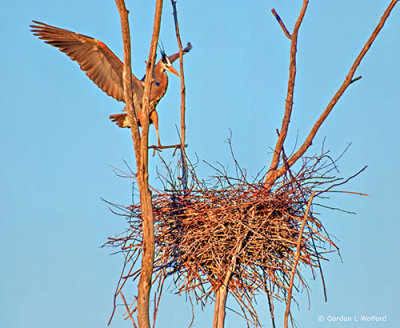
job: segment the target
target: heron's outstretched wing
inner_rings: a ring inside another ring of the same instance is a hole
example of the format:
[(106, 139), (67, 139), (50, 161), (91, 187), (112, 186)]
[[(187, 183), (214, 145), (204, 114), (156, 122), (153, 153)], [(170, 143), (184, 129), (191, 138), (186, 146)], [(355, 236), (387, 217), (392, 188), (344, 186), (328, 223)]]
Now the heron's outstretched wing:
[[(123, 82), (123, 64), (113, 52), (102, 42), (90, 37), (67, 30), (59, 28), (37, 21), (33, 21), (34, 25), (31, 26), (33, 34), (68, 55), (73, 60), (77, 62), (82, 70), (85, 71), (87, 76), (101, 89), (110, 96), (119, 101), (124, 101)], [(133, 92), (140, 93), (143, 88), (143, 82), (139, 81), (133, 74), (132, 76)]]

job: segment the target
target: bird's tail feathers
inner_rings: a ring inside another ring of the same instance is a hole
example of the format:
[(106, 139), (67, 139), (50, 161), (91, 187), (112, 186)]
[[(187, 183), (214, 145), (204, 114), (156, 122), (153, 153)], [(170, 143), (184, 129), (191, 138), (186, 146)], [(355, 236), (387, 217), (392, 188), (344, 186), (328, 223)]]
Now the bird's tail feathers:
[(119, 114), (114, 114), (109, 116), (109, 117), (111, 121), (116, 123), (120, 128), (123, 128), (130, 127), (129, 120), (127, 114), (128, 113), (123, 113)]

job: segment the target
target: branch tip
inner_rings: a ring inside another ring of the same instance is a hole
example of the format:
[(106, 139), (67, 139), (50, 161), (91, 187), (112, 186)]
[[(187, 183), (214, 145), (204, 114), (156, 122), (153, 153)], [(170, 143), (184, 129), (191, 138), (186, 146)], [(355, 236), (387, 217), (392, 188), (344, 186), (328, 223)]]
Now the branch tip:
[(351, 84), (361, 79), (363, 77), (361, 75), (351, 80), (350, 84)]
[(274, 8), (272, 9), (271, 10), (272, 14), (273, 14), (280, 25), (285, 35), (290, 39), (293, 37), (287, 29), (285, 25), (279, 15)]

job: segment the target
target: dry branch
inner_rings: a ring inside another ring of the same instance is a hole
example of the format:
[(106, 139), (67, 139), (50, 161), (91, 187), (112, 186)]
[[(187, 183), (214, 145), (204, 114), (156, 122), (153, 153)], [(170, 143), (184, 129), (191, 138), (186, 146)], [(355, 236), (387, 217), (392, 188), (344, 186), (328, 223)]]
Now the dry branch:
[[(282, 127), (271, 163), (270, 170), (267, 175), (265, 181), (265, 185), (269, 190), (277, 180), (287, 172), (287, 167), (290, 167), (296, 163), (304, 154), (310, 146), (317, 132), (336, 104), (351, 83), (359, 78), (354, 78), (355, 73), (362, 60), (377, 37), (398, 0), (392, 0), (383, 14), (377, 26), (371, 35), (352, 65), (344, 81), (312, 128), (307, 138), (301, 146), (287, 161), (287, 165), (283, 165), (278, 169), (277, 169), (279, 161), (281, 146), (283, 145), (284, 137), (282, 137), (282, 133), (288, 126), (292, 104), (286, 101), (286, 106), (285, 115), (282, 123)], [(289, 94), (291, 82), (292, 72), (289, 78), (288, 98), (290, 102)], [(306, 1), (305, 1), (302, 8), (304, 9)], [(291, 59), (293, 49), (291, 47)]]
[(137, 328), (137, 326), (132, 316), (132, 314), (128, 305), (125, 298), (123, 292), (122, 294), (122, 290), (119, 291), (119, 292), (126, 308), (126, 309), (128, 316), (130, 319), (134, 327)]
[[(182, 172), (182, 178), (184, 185), (187, 180), (187, 174), (186, 153), (185, 149), (186, 133), (186, 92), (184, 72), (183, 65), (183, 49), (180, 34), (178, 19), (178, 15), (176, 5), (177, 0), (171, 0), (171, 4), (173, 8), (173, 12), (175, 28), (176, 36), (179, 49), (180, 76), (181, 86), (181, 146), (181, 150)], [(183, 189), (186, 189), (185, 185)]]
[(137, 163), (140, 163), (141, 159), (140, 153), (140, 135), (138, 123), (136, 116), (135, 105), (133, 101), (131, 92), (132, 88), (132, 82), (131, 78), (132, 74), (131, 61), (131, 49), (130, 32), (128, 16), (128, 12), (125, 6), (124, 0), (115, 0), (120, 14), (121, 26), (123, 41), (124, 71), (123, 69), (124, 97), (126, 109), (131, 125), (132, 139), (134, 144), (136, 159)]
[[(313, 192), (308, 202), (305, 215), (304, 216), (300, 230), (298, 239), (297, 244), (297, 251), (293, 266), (292, 267), (290, 278), (289, 288), (287, 298), (285, 314), (284, 321), (284, 328), (288, 328), (288, 319), (290, 312), (290, 308), (294, 281), (297, 267), (301, 254), (302, 241), (304, 229), (305, 229), (307, 221), (309, 217), (309, 214), (312, 203), (315, 196), (315, 192)], [(321, 268), (320, 264), (318, 268)]]
[(159, 34), (162, 8), (162, 0), (157, 0), (152, 38), (147, 65), (142, 107), (143, 114), (142, 127), (142, 134), (140, 135), (137, 123), (132, 125), (132, 122), (137, 122), (135, 118), (134, 104), (132, 100), (131, 87), (131, 52), (128, 13), (123, 0), (115, 0), (120, 14), (124, 46), (124, 95), (127, 108), (128, 116), (131, 122), (131, 128), (135, 151), (137, 171), (137, 177), (140, 193), (140, 205), (142, 213), (143, 237), (143, 242), (142, 263), (138, 288), (138, 298), (137, 311), (139, 328), (150, 328), (149, 307), (153, 268), (154, 256), (154, 229), (151, 193), (149, 188), (148, 177), (148, 143), (149, 121), (149, 109), (152, 77)]
[[(294, 86), (295, 86), (296, 70), (297, 70), (296, 63), (297, 46), (298, 34), (300, 27), (305, 15), (309, 1), (308, 0), (304, 0), (303, 5), (298, 18), (294, 27), (293, 33), (289, 36), (291, 40), (290, 55), (289, 78), (288, 83), (287, 96), (285, 104), (285, 111), (284, 116), (276, 145), (270, 167), (269, 171), (266, 178), (266, 182), (270, 180), (269, 176), (273, 174), (278, 167), (283, 145), (287, 135), (293, 106)], [(287, 31), (283, 24), (281, 19), (279, 18), (279, 23), (284, 27), (284, 31)], [(272, 11), (276, 16), (277, 17), (276, 11)]]
[(293, 37), (287, 29), (281, 18), (278, 14), (275, 9), (272, 9), (271, 11), (280, 25), (285, 35), (290, 39)]

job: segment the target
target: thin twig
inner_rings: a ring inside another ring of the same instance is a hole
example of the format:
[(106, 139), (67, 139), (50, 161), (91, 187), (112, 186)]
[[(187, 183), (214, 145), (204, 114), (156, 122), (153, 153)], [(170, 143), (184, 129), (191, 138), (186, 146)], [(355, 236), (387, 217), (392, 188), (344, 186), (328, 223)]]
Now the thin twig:
[(272, 293), (268, 290), (267, 291), (267, 296), (268, 302), (270, 313), (271, 320), (272, 324), (272, 328), (276, 328), (275, 321), (274, 310), (274, 306), (272, 297)]
[(183, 64), (183, 49), (180, 34), (176, 4), (177, 0), (171, 0), (171, 4), (173, 9), (174, 22), (175, 26), (176, 37), (179, 49), (180, 69), (181, 93), (181, 136), (180, 134), (181, 142), (181, 154), (182, 176), (182, 185), (184, 190), (188, 189), (187, 188), (187, 169), (185, 144), (186, 140), (186, 122), (185, 124), (186, 116), (186, 90), (184, 73)]
[(280, 25), (282, 29), (286, 36), (290, 39), (292, 38), (292, 36), (288, 30), (287, 29), (285, 25), (282, 20), (278, 14), (275, 9), (273, 9), (271, 10), (272, 14), (273, 14)]
[(288, 326), (288, 319), (290, 311), (290, 307), (292, 295), (292, 292), (297, 265), (299, 261), (301, 254), (301, 246), (303, 235), (304, 230), (306, 223), (307, 222), (310, 209), (313, 199), (315, 195), (315, 192), (313, 192), (309, 200), (305, 214), (303, 220), (299, 234), (298, 240), (297, 243), (297, 251), (294, 263), (292, 268), (289, 287), (287, 298), (286, 310), (285, 312), (284, 323), (284, 327), (287, 328)]
[(132, 323), (135, 328), (137, 328), (137, 326), (132, 316), (132, 313), (131, 313), (128, 305), (124, 296), (123, 292), (120, 290), (119, 292), (123, 300), (124, 304), (126, 308), (126, 313), (127, 311), (128, 316), (131, 320)]

